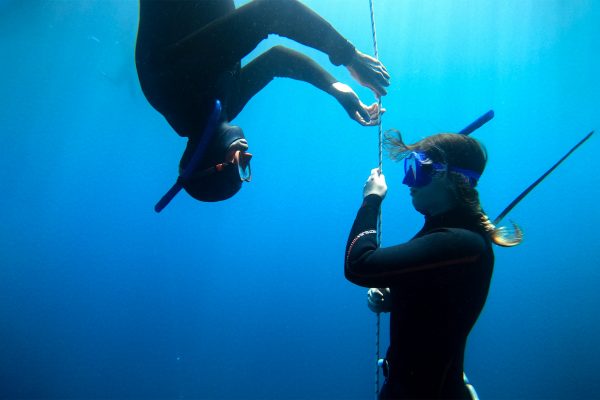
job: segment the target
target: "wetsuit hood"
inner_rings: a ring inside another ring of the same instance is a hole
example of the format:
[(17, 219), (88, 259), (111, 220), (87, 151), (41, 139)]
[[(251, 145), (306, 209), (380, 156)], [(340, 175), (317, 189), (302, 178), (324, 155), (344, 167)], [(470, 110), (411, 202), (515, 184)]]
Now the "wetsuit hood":
[[(213, 202), (225, 200), (233, 196), (240, 190), (242, 183), (235, 168), (231, 167), (227, 167), (222, 170), (203, 177), (197, 178), (192, 177), (183, 183), (183, 187), (189, 195), (200, 201)], [(226, 162), (227, 154), (232, 143), (239, 139), (245, 138), (243, 131), (239, 126), (231, 125), (225, 120), (219, 124), (213, 137), (203, 158), (197, 167), (195, 172), (204, 170), (213, 167), (218, 164)], [(185, 169), (197, 145), (197, 140), (190, 139), (180, 161), (180, 172)]]

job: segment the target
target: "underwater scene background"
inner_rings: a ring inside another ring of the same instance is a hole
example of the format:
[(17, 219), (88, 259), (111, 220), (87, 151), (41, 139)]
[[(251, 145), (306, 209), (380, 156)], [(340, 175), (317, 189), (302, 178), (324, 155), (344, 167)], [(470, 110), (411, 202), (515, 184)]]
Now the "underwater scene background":
[[(357, 399), (374, 398), (375, 358), (375, 315), (366, 308), (366, 292), (343, 278), (343, 256), (347, 235), (361, 201), (363, 183), (377, 163), (377, 128), (364, 128), (350, 120), (335, 100), (304, 83), (278, 78), (254, 98), (234, 122), (244, 128), (253, 155), (253, 181), (231, 200), (217, 204), (200, 203), (182, 193), (159, 215), (152, 207), (176, 179), (179, 158), (185, 144), (143, 97), (136, 76), (133, 54), (139, 6), (132, 0), (0, 0), (0, 186), (0, 398)], [(494, 0), (374, 0), (380, 57), (393, 77), (385, 103), (384, 129), (398, 128), (409, 143), (441, 131), (457, 131), (491, 108), (496, 117), (473, 135), (485, 144), (490, 158), (479, 187), (483, 205), (492, 218), (588, 132), (599, 127), (600, 1)], [(525, 230), (525, 241), (516, 248), (495, 248), (496, 266), (486, 307), (469, 337), (464, 368), (482, 399), (547, 399), (600, 398), (600, 304), (599, 209), (598, 138), (594, 136), (509, 214)], [(421, 227), (422, 217), (411, 207), (407, 188), (401, 184), (401, 166), (385, 159), (384, 170), (390, 190), (383, 204), (382, 246), (407, 241)], [(306, 0), (308, 4), (362, 51), (373, 54), (368, 0)], [(350, 84), (366, 104), (374, 101), (370, 91), (355, 84), (346, 69), (332, 66), (326, 55), (273, 35), (244, 61), (279, 43), (307, 53), (343, 82)], [(387, 348), (387, 316), (382, 317), (381, 352)]]

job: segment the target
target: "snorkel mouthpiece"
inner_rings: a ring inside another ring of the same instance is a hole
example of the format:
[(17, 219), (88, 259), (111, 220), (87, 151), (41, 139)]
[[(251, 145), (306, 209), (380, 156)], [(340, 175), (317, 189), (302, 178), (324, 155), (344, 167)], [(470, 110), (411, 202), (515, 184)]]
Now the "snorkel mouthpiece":
[(174, 185), (169, 190), (159, 201), (154, 208), (155, 212), (160, 213), (182, 189), (184, 184), (190, 177), (202, 158), (213, 136), (221, 114), (222, 107), (220, 102), (217, 98), (212, 112), (205, 127), (199, 143), (190, 161), (186, 167), (181, 173)]

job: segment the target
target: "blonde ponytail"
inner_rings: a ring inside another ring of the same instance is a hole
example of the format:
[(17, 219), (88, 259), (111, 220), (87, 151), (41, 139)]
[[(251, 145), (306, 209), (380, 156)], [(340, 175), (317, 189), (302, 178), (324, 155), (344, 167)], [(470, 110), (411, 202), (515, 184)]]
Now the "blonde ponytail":
[(487, 234), (491, 241), (497, 245), (504, 247), (512, 247), (521, 243), (523, 239), (523, 231), (517, 224), (511, 221), (511, 229), (504, 226), (497, 227), (489, 218), (481, 206), (479, 198), (479, 194), (477, 190), (465, 181), (464, 177), (458, 174), (450, 173), (449, 176), (455, 185), (457, 197), (458, 201), (468, 208), (473, 216), (477, 218), (479, 224)]

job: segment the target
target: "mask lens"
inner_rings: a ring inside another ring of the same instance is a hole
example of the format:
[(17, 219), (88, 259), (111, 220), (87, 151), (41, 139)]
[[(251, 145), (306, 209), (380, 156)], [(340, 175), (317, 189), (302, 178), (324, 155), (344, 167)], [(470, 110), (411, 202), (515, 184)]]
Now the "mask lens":
[(239, 175), (242, 181), (251, 182), (251, 172), (250, 161), (252, 157), (252, 154), (244, 152), (238, 151), (235, 156), (235, 162), (237, 166)]
[(412, 152), (404, 161), (404, 165), (405, 177), (402, 183), (410, 187), (421, 187), (425, 186), (431, 182), (431, 178), (432, 166), (425, 153), (419, 152)]
[(416, 153), (412, 152), (409, 156), (404, 159), (404, 171), (405, 175), (403, 183), (413, 188), (416, 181), (417, 168), (417, 164)]

